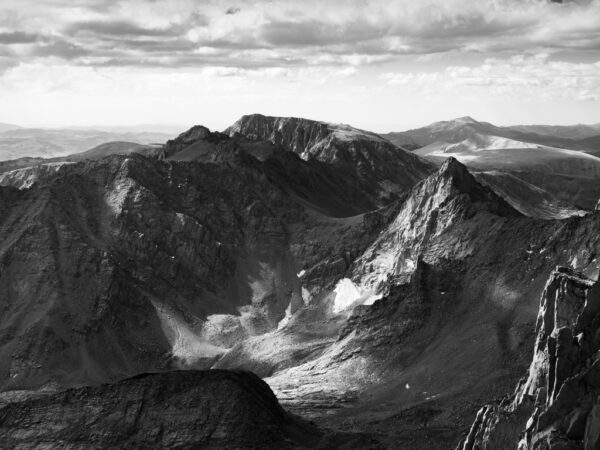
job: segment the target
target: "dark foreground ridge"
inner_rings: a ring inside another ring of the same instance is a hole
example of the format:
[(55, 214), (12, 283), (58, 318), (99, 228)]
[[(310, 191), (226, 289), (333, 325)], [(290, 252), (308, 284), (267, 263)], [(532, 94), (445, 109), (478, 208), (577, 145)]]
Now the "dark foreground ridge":
[(234, 448), (284, 448), (311, 447), (319, 438), (320, 434), (313, 426), (303, 423), (283, 410), (267, 384), (251, 372), (214, 370), (210, 371), (179, 371), (141, 375), (112, 384), (78, 388), (6, 405), (0, 409), (0, 448), (28, 448), (51, 447), (86, 448)]

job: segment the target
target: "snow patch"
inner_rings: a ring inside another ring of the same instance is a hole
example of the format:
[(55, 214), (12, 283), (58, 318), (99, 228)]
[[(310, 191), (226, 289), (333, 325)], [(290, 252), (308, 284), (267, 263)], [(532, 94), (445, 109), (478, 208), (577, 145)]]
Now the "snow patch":
[(371, 305), (376, 301), (382, 298), (384, 294), (380, 293), (378, 294), (369, 296), (364, 302), (363, 305)]
[(304, 302), (305, 306), (309, 304), (311, 299), (312, 299), (312, 295), (310, 293), (305, 287), (302, 287), (302, 298)]
[(333, 313), (338, 313), (347, 309), (351, 306), (358, 300), (361, 298), (361, 294), (355, 284), (349, 278), (344, 278), (338, 282), (334, 290), (335, 296), (333, 308)]
[(279, 321), (277, 328), (279, 330), (283, 329), (288, 323), (290, 319), (292, 316), (292, 303), (291, 300), (286, 309), (284, 318)]

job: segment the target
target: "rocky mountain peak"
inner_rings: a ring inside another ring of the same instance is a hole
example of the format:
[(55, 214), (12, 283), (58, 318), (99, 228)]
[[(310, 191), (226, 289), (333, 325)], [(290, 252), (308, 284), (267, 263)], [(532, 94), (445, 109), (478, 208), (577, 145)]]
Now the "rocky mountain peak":
[(479, 183), (469, 171), (466, 166), (453, 157), (449, 157), (443, 164), (439, 170), (437, 176), (439, 179), (451, 182), (453, 186), (463, 193), (470, 194), (480, 194), (482, 189), (485, 190), (484, 186)]
[(439, 170), (439, 174), (442, 176), (454, 178), (473, 178), (465, 165), (461, 163), (454, 157), (448, 157), (444, 162)]
[(166, 159), (175, 154), (187, 148), (196, 143), (204, 141), (209, 141), (215, 143), (225, 140), (229, 137), (217, 132), (212, 132), (206, 127), (201, 125), (197, 125), (184, 132), (174, 139), (168, 141), (164, 146), (159, 154), (159, 159)]
[(492, 210), (499, 215), (506, 215), (511, 216), (520, 215), (520, 213), (510, 206), (507, 202), (488, 187), (481, 184), (475, 178), (469, 171), (466, 166), (453, 157), (449, 157), (443, 164), (432, 180), (436, 180), (429, 189), (437, 191), (437, 195), (443, 191), (450, 193), (445, 186), (451, 186), (451, 190), (455, 193), (468, 195), (473, 202), (478, 203), (484, 203), (492, 207)]
[(179, 135), (179, 139), (186, 143), (188, 143), (199, 140), (203, 139), (207, 139), (211, 135), (211, 131), (207, 127), (200, 125), (196, 125), (191, 128), (185, 132)]

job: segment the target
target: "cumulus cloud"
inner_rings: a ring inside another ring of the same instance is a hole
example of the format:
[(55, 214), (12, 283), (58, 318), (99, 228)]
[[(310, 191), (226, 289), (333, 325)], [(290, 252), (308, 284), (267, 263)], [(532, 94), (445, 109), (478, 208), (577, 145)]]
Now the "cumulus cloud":
[[(405, 0), (357, 0), (322, 2), (314, 0), (299, 3), (283, 0), (259, 0), (240, 6), (224, 5), (221, 0), (209, 0), (200, 4), (191, 0), (121, 0), (110, 2), (95, 0), (39, 0), (35, 9), (15, 0), (6, 0), (0, 7), (0, 45), (30, 44), (38, 49), (22, 49), (20, 57), (23, 61), (49, 54), (71, 60), (79, 58), (79, 64), (104, 66), (111, 63), (119, 66), (133, 64), (162, 66), (168, 56), (173, 64), (210, 63), (206, 57), (196, 58), (197, 53), (224, 52), (242, 67), (255, 66), (256, 61), (270, 67), (315, 64), (333, 64), (358, 55), (357, 61), (367, 64), (390, 60), (405, 55), (418, 55), (508, 52), (520, 53), (525, 49), (535, 47), (550, 53), (567, 49), (573, 52), (598, 52), (600, 48), (600, 0), (559, 3), (541, 0), (424, 0), (417, 2)], [(260, 58), (266, 49), (276, 54), (273, 58)], [(40, 39), (39, 32), (52, 37), (50, 43)]]
[(163, 36), (171, 36), (175, 34), (174, 30), (166, 28), (149, 28), (138, 25), (133, 22), (126, 20), (113, 21), (99, 20), (89, 21), (77, 22), (69, 25), (66, 29), (67, 34), (71, 34), (75, 35), (88, 33), (96, 35), (125, 37), (136, 36), (150, 37)]
[(440, 91), (453, 92), (463, 96), (492, 96), (536, 100), (560, 99), (593, 101), (600, 97), (600, 62), (585, 64), (551, 60), (548, 54), (518, 55), (505, 59), (493, 58), (486, 59), (483, 64), (475, 66), (450, 66), (441, 71), (416, 73), (390, 72), (381, 74), (380, 78), (390, 85), (399, 87), (409, 86), (413, 89), (419, 89), (424, 95), (437, 95)]
[(11, 32), (0, 32), (0, 45), (22, 44), (27, 43), (32, 43), (37, 41), (41, 38), (38, 34), (21, 31), (13, 31)]
[[(126, 117), (168, 109), (171, 104), (179, 106), (194, 96), (212, 104), (211, 115), (225, 104), (238, 104), (243, 111), (255, 111), (255, 104), (270, 105), (269, 113), (301, 114), (293, 104), (311, 112), (317, 102), (321, 111), (329, 108), (342, 116), (365, 108), (352, 108), (350, 98), (379, 112), (371, 118), (403, 114), (403, 105), (411, 101), (410, 119), (426, 109), (423, 99), (441, 111), (452, 111), (466, 99), (473, 99), (471, 107), (479, 105), (482, 98), (506, 101), (557, 99), (576, 103), (576, 107), (593, 109), (600, 96), (598, 79), (600, 55), (600, 0), (418, 0), (307, 0), (300, 2), (289, 0), (109, 0), (37, 0), (34, 9), (21, 0), (0, 1), (0, 95), (4, 109), (27, 119), (34, 114), (45, 117), (38, 105), (42, 96), (51, 112), (57, 95), (72, 111), (89, 108), (88, 113), (99, 111), (93, 102), (103, 104), (107, 112), (117, 103), (121, 112), (126, 98), (132, 108)], [(153, 107), (151, 101), (159, 102), (163, 108)]]

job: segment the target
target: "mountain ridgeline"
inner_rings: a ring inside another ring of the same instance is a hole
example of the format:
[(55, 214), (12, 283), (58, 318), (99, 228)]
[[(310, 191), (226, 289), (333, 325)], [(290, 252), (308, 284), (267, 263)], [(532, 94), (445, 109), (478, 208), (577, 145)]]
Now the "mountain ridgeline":
[[(300, 119), (247, 115), (221, 133), (197, 125), (158, 148), (119, 146), (101, 148), (82, 159), (70, 158), (2, 173), (0, 193), (0, 360), (10, 362), (0, 367), (0, 445), (42, 446), (54, 441), (94, 446), (204, 446), (218, 448), (456, 448), (489, 448), (501, 433), (510, 444), (548, 442), (552, 433), (566, 440), (592, 442), (598, 425), (595, 407), (596, 296), (600, 249), (600, 213), (587, 208), (564, 201), (514, 172), (484, 170), (475, 174), (449, 151), (443, 162), (408, 151), (373, 133), (345, 126)], [(78, 410), (86, 427), (76, 435), (69, 424)], [(516, 397), (495, 403), (518, 385)], [(573, 395), (562, 396), (562, 386), (571, 386)], [(518, 383), (529, 366), (530, 381)], [(264, 379), (268, 387), (254, 375), (230, 370), (251, 371)], [(573, 419), (565, 422), (557, 416), (563, 412)], [(290, 414), (314, 420), (318, 427)], [(170, 413), (159, 415), (164, 404)]]

